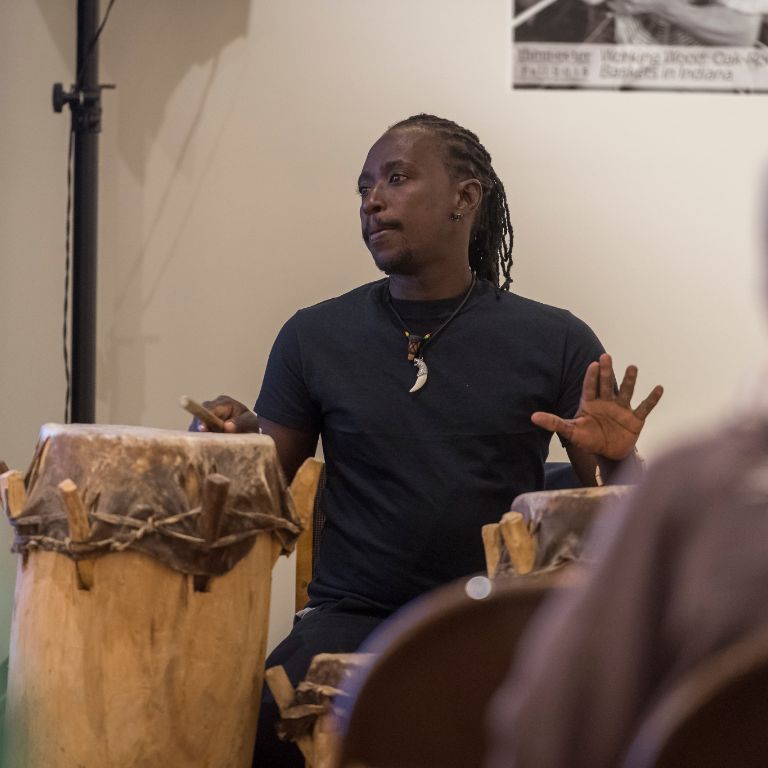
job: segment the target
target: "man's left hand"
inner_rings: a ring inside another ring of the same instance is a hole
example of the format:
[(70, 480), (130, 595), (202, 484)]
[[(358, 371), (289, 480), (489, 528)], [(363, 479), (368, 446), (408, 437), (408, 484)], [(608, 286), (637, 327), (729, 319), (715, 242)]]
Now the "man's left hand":
[(659, 401), (663, 393), (662, 386), (655, 386), (650, 394), (634, 410), (631, 405), (638, 372), (636, 366), (628, 366), (617, 394), (614, 388), (614, 376), (611, 356), (603, 353), (598, 361), (590, 364), (585, 375), (579, 408), (573, 419), (563, 419), (551, 413), (537, 412), (530, 417), (534, 424), (550, 431), (555, 431), (576, 447), (588, 453), (618, 461), (626, 457), (633, 451), (646, 418)]

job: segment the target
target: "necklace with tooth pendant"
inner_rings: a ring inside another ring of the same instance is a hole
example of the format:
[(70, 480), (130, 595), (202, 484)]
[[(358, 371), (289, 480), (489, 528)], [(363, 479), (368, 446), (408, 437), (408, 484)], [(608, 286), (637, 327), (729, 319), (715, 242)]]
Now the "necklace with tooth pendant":
[(417, 376), (414, 384), (408, 392), (414, 393), (421, 389), (427, 382), (428, 376), (428, 369), (424, 357), (424, 347), (457, 316), (468, 300), (476, 281), (476, 276), (473, 274), (471, 283), (461, 302), (446, 320), (435, 330), (421, 336), (412, 333), (400, 315), (395, 307), (388, 289), (389, 305), (403, 328), (403, 332), (407, 340), (407, 359), (417, 367)]

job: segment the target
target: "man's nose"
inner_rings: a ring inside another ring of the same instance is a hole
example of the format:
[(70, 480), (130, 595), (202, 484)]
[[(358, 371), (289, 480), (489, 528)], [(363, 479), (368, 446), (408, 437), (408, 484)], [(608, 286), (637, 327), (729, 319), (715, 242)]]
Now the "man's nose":
[(368, 192), (362, 200), (362, 209), (365, 214), (368, 215), (381, 211), (385, 206), (385, 201), (379, 185), (377, 184), (371, 186)]

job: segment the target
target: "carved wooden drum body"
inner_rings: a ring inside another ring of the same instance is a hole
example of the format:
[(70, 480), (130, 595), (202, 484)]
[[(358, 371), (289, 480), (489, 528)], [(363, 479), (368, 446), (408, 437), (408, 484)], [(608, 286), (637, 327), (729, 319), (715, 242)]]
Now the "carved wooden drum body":
[[(211, 435), (122, 427), (45, 425), (27, 478), (24, 508), (8, 509), (17, 534), (14, 549), (20, 553), (12, 628), (7, 708), (8, 768), (218, 768), (250, 767), (263, 674), (272, 568), (279, 553), (291, 550), (298, 529), (271, 439), (257, 435)], [(78, 534), (71, 506), (86, 511), (86, 535)]]

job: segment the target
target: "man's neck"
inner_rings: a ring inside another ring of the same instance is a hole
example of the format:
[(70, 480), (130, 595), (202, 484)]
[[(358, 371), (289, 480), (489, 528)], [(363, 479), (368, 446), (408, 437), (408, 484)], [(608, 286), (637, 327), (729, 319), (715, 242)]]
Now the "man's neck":
[(389, 290), (392, 297), (396, 299), (427, 301), (452, 298), (467, 292), (472, 280), (472, 274), (468, 267), (460, 271), (452, 274), (442, 274), (432, 277), (421, 275), (405, 275), (393, 274), (389, 276)]

